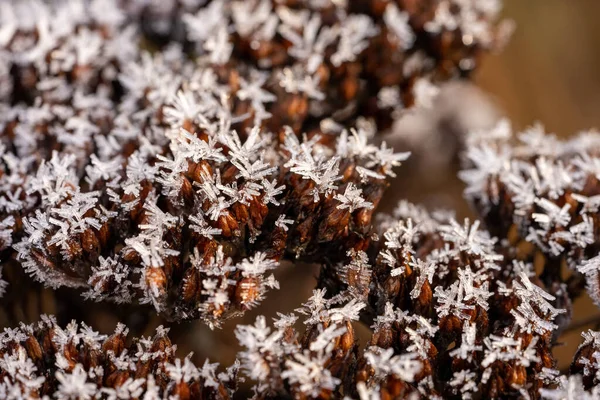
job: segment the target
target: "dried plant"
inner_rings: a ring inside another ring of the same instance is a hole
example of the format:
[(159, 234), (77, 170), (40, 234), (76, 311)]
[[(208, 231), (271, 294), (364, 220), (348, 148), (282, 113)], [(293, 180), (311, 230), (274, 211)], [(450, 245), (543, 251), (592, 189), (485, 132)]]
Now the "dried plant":
[(168, 330), (160, 326), (153, 337), (135, 338), (132, 343), (127, 342), (128, 329), (123, 325), (119, 325), (111, 336), (100, 334), (84, 324), (80, 326), (74, 321), (62, 329), (52, 317), (42, 316), (41, 322), (35, 325), (23, 325), (14, 329), (6, 329), (1, 337), (2, 345), (0, 367), (1, 376), (0, 393), (3, 398), (40, 398), (50, 395), (55, 398), (68, 399), (89, 399), (96, 398), (119, 399), (202, 398), (229, 399), (236, 386), (237, 364), (222, 373), (217, 373), (217, 364), (205, 363), (202, 368), (195, 367), (187, 356), (184, 360), (175, 357), (176, 346), (171, 343), (167, 335)]
[[(563, 285), (572, 299), (580, 294), (586, 281), (590, 296), (599, 305), (600, 291), (598, 284), (598, 234), (599, 180), (598, 151), (600, 147), (600, 135), (594, 131), (584, 132), (567, 141), (560, 141), (553, 135), (545, 133), (543, 127), (538, 124), (518, 134), (517, 139), (513, 140), (509, 121), (503, 120), (488, 132), (476, 132), (470, 135), (465, 155), (465, 168), (459, 175), (467, 184), (465, 194), (482, 216), (491, 233), (502, 240), (501, 246), (518, 258), (527, 261), (533, 261), (537, 253), (543, 258), (543, 271), (540, 276), (546, 286)], [(564, 279), (566, 267), (575, 273)]]
[[(278, 315), (271, 328), (263, 315), (252, 325), (238, 325), (234, 332), (241, 346), (236, 364), (219, 373), (216, 363), (195, 367), (190, 356), (178, 358), (164, 328), (158, 328), (153, 338), (127, 338), (128, 329), (121, 323), (110, 336), (75, 321), (65, 325), (43, 315), (40, 322), (6, 329), (0, 336), (0, 398), (113, 399), (230, 399), (246, 378), (258, 398), (533, 398), (598, 397), (598, 333), (587, 331), (568, 374), (557, 371), (552, 350), (561, 331), (569, 325), (572, 301), (586, 285), (593, 299), (600, 299), (598, 248), (598, 134), (589, 133), (564, 143), (534, 127), (513, 143), (505, 120), (489, 132), (475, 132), (466, 137), (462, 178), (467, 184), (466, 195), (485, 222), (457, 222), (452, 214), (401, 202), (392, 215), (373, 216), (390, 181), (409, 152), (395, 152), (377, 134), (416, 108), (431, 107), (441, 82), (468, 76), (483, 53), (501, 47), (512, 25), (497, 21), (501, 6), (498, 0), (365, 0), (135, 1), (75, 0), (66, 2), (5, 2), (0, 5), (0, 270), (10, 282), (0, 280), (5, 309), (13, 306), (36, 284), (68, 292), (67, 301), (128, 304), (121, 312), (159, 314), (168, 322), (200, 319), (212, 328), (258, 305), (279, 284), (273, 274), (283, 259), (323, 265), (313, 297), (293, 313)], [(363, 322), (373, 329), (366, 345), (360, 347), (356, 324)], [(543, 272), (536, 275), (536, 253), (542, 256)]]

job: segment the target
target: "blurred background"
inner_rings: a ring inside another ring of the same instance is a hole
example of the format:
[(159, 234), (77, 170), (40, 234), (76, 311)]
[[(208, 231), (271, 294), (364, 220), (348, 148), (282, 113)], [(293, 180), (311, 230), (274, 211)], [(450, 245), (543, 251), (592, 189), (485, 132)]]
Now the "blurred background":
[(538, 120), (543, 122), (549, 132), (562, 136), (567, 136), (584, 129), (600, 127), (600, 25), (597, 18), (600, 14), (600, 2), (595, 0), (578, 0), (574, 1), (556, 0), (504, 0), (504, 16), (515, 21), (516, 27), (511, 40), (501, 53), (485, 57), (481, 66), (475, 77), (475, 82), (495, 100), (497, 104), (512, 121), (515, 127), (520, 129)]

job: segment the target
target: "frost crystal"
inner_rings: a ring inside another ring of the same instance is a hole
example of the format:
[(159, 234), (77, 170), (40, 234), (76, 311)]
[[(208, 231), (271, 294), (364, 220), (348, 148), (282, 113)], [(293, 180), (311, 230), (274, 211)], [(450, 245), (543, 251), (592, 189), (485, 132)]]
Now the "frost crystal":
[(342, 203), (337, 206), (338, 209), (347, 209), (351, 213), (358, 209), (364, 208), (365, 209), (371, 209), (374, 207), (372, 203), (367, 201), (361, 197), (362, 190), (355, 187), (353, 183), (349, 183), (345, 190), (344, 194), (339, 194), (334, 197)]
[(400, 379), (407, 382), (412, 382), (417, 374), (421, 371), (422, 365), (417, 359), (417, 355), (413, 353), (409, 353), (401, 355), (394, 355), (393, 349), (369, 348), (365, 354), (366, 361), (376, 370), (376, 377), (380, 378), (390, 374), (397, 376)]

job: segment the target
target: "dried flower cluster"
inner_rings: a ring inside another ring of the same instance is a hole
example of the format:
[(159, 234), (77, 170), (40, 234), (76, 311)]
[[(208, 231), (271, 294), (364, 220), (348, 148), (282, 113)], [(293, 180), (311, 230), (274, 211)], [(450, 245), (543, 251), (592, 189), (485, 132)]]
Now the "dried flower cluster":
[[(589, 294), (600, 305), (599, 266), (600, 222), (599, 218), (600, 196), (600, 134), (593, 131), (583, 132), (568, 141), (561, 142), (553, 135), (545, 133), (543, 127), (538, 124), (520, 134), (513, 140), (510, 124), (503, 119), (491, 132), (476, 132), (471, 135), (465, 155), (465, 168), (459, 175), (467, 184), (465, 194), (479, 212), (494, 236), (503, 239), (502, 246), (513, 250), (514, 256), (527, 261), (533, 261), (537, 253), (543, 256), (543, 271), (540, 276), (546, 286), (566, 284), (570, 297), (579, 296), (586, 281)], [(573, 273), (565, 280), (564, 266), (580, 273)]]
[(507, 259), (495, 251), (496, 241), (479, 228), (479, 223), (466, 220), (460, 225), (449, 213), (439, 212), (430, 214), (418, 206), (402, 202), (395, 211), (395, 216), (382, 219), (381, 240), (365, 253), (349, 252), (349, 264), (339, 264), (324, 268), (321, 284), (336, 287), (344, 287), (367, 304), (363, 318), (374, 320), (372, 345), (385, 349), (395, 356), (411, 353), (423, 366), (416, 379), (416, 388), (425, 397), (493, 398), (536, 397), (539, 389), (553, 384), (555, 363), (551, 351), (558, 321), (565, 310), (559, 307), (561, 301), (545, 291), (540, 280), (536, 278), (530, 264)]
[(136, 338), (129, 344), (127, 340), (128, 329), (123, 325), (119, 325), (111, 336), (100, 334), (84, 324), (80, 326), (74, 321), (62, 329), (52, 317), (42, 316), (42, 321), (35, 325), (24, 325), (14, 329), (6, 329), (0, 337), (2, 348), (0, 352), (0, 397), (7, 399), (44, 398), (73, 399), (156, 399), (169, 398), (190, 399), (195, 398), (228, 399), (236, 388), (238, 365), (217, 374), (217, 364), (206, 363), (200, 368), (195, 367), (187, 356), (184, 360), (175, 357), (176, 346), (171, 343), (167, 335), (169, 329), (157, 328), (154, 337)]
[[(255, 305), (277, 283), (269, 273), (283, 255), (314, 261), (326, 250), (330, 258), (342, 257), (349, 245), (369, 240), (371, 215), (386, 186), (385, 177), (409, 155), (368, 143), (377, 126), (361, 117), (356, 128), (345, 130), (346, 122), (354, 122), (363, 103), (381, 91), (408, 90), (409, 81), (436, 79), (438, 67), (446, 70), (444, 77), (456, 76), (459, 65), (494, 44), (495, 30), (490, 23), (500, 9), (496, 3), (462, 2), (445, 11), (446, 2), (430, 9), (412, 6), (401, 12), (396, 3), (355, 5), (321, 2), (306, 4), (219, 1), (166, 4), (164, 10), (174, 9), (187, 35), (182, 38), (163, 32), (171, 41), (152, 54), (141, 49), (147, 11), (156, 27), (172, 13), (152, 14), (154, 7), (101, 1), (61, 3), (8, 3), (3, 5), (2, 57), (2, 156), (0, 246), (5, 249), (15, 248), (24, 271), (47, 286), (81, 288), (88, 299), (148, 303), (174, 319), (204, 318), (210, 325)], [(445, 40), (462, 55), (427, 54), (433, 43), (417, 45), (417, 32), (434, 42)], [(372, 75), (386, 70), (401, 71), (404, 64), (413, 66), (383, 85)], [(374, 51), (394, 65), (365, 68)]]
[[(139, 1), (74, 0), (62, 2), (3, 2), (0, 9), (0, 268), (12, 268), (52, 289), (66, 288), (96, 302), (148, 304), (168, 320), (200, 319), (212, 327), (257, 305), (278, 283), (273, 274), (283, 258), (322, 264), (317, 290), (297, 312), (279, 316), (270, 328), (264, 316), (234, 330), (241, 347), (236, 364), (219, 374), (215, 363), (196, 368), (189, 357), (178, 359), (163, 327), (151, 338), (126, 339), (128, 330), (121, 323), (110, 336), (74, 322), (63, 328), (50, 316), (35, 324), (5, 329), (0, 338), (0, 397), (75, 399), (231, 398), (244, 378), (251, 382), (256, 398), (552, 398), (600, 396), (600, 334), (588, 331), (567, 376), (557, 371), (552, 349), (561, 330), (570, 322), (571, 300), (586, 288), (600, 304), (598, 193), (600, 135), (590, 132), (563, 144), (537, 127), (523, 133), (514, 144), (505, 120), (491, 132), (473, 133), (467, 140), (461, 177), (467, 183), (466, 196), (480, 213), (489, 233), (477, 222), (458, 223), (452, 215), (401, 202), (392, 216), (372, 217), (395, 170), (410, 154), (396, 152), (375, 136), (404, 113), (404, 106), (429, 107), (441, 81), (470, 74), (482, 53), (502, 45), (510, 25), (495, 23), (502, 4), (496, 0), (361, 0)], [(362, 350), (353, 323), (371, 324), (372, 334)], [(0, 281), (0, 292), (19, 289), (28, 283)], [(536, 254), (543, 255), (543, 273), (536, 275)], [(301, 333), (295, 324), (302, 315), (305, 327)], [(563, 279), (563, 263), (573, 272)]]

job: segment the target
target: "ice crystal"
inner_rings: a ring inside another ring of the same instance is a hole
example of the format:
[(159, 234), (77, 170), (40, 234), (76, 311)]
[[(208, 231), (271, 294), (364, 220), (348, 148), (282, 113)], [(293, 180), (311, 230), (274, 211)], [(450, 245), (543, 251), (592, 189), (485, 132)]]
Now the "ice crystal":
[(375, 369), (376, 377), (381, 377), (392, 374), (404, 381), (409, 382), (413, 381), (416, 375), (421, 371), (422, 365), (417, 359), (417, 355), (413, 353), (409, 353), (401, 355), (394, 355), (393, 349), (389, 349), (369, 348), (365, 354), (368, 363)]

